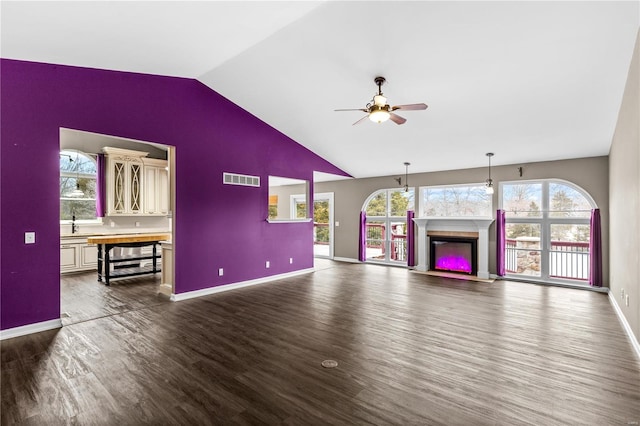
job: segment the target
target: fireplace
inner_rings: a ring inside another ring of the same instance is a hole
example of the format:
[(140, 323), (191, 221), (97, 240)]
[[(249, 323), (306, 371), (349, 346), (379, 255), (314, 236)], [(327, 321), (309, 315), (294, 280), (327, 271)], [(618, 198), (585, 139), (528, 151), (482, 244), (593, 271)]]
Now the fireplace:
[(437, 271), (451, 272), (476, 276), (477, 272), (477, 238), (456, 237), (448, 236), (429, 236), (430, 270)]

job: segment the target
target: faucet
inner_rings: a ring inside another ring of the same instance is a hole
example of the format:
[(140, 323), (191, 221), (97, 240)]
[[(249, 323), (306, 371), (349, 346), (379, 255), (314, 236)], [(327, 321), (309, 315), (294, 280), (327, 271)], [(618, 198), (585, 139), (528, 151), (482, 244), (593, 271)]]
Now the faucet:
[(77, 229), (75, 222), (76, 218), (75, 213), (73, 216), (72, 214), (71, 230), (72, 234), (76, 233)]

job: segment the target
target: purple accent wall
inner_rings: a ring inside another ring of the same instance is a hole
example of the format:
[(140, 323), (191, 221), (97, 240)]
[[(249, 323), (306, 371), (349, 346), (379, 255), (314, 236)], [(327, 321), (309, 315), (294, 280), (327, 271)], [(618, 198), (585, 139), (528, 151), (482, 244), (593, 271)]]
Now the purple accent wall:
[[(180, 293), (313, 267), (312, 223), (270, 224), (266, 222), (268, 193), (267, 178), (269, 174), (312, 180), (313, 170), (349, 176), (344, 172), (258, 119), (196, 80), (46, 64), (2, 59), (1, 63), (0, 200), (0, 328), (5, 329), (60, 318), (59, 213), (59, 128), (63, 127), (176, 146), (176, 210), (174, 215), (176, 292)], [(222, 185), (222, 171), (261, 176), (261, 188)], [(36, 231), (36, 244), (24, 245), (25, 231)], [(226, 271), (223, 277), (216, 276), (220, 266)], [(270, 260), (271, 268), (265, 269), (265, 260)]]

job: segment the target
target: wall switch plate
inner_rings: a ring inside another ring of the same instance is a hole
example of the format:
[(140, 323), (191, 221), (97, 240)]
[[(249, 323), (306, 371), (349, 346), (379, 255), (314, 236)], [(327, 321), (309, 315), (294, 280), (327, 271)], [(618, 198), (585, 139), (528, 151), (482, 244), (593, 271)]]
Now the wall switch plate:
[(34, 244), (35, 242), (35, 232), (25, 232), (24, 236), (25, 244)]
[(265, 268), (270, 268), (270, 261), (266, 261), (265, 266), (267, 267)]
[(223, 276), (224, 272), (223, 268), (219, 268), (218, 271), (218, 276)]
[(290, 264), (293, 264), (293, 258), (290, 258), (289, 261)]
[(625, 294), (625, 290), (623, 289), (621, 289), (621, 297), (624, 299)]
[(629, 297), (628, 293), (625, 297), (625, 304), (628, 308), (629, 304)]
[(339, 221), (335, 221), (335, 226), (338, 227), (339, 227)]

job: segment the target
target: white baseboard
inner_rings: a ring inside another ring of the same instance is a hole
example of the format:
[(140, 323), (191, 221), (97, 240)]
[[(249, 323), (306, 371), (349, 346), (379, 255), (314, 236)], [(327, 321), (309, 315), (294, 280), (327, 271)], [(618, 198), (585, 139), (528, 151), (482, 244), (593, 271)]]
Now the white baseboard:
[(352, 258), (340, 257), (334, 257), (333, 260), (336, 261), (351, 263), (364, 263), (356, 259)]
[(204, 296), (227, 291), (255, 285), (262, 284), (282, 279), (310, 273), (315, 271), (314, 267), (300, 270), (251, 280), (202, 289), (188, 292), (171, 295), (171, 301), (180, 301)]
[(609, 299), (622, 325), (630, 340), (632, 345), (636, 352), (639, 359), (640, 357), (640, 344), (637, 339), (632, 330), (630, 325), (627, 320), (617, 302), (615, 299), (615, 297), (611, 291), (608, 292)]
[(36, 323), (26, 325), (12, 328), (0, 331), (0, 340), (3, 340), (26, 335), (39, 332), (60, 328), (62, 327), (62, 322), (60, 318), (52, 320)]

